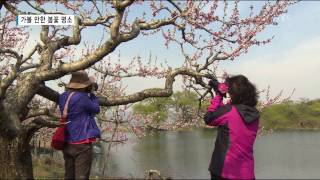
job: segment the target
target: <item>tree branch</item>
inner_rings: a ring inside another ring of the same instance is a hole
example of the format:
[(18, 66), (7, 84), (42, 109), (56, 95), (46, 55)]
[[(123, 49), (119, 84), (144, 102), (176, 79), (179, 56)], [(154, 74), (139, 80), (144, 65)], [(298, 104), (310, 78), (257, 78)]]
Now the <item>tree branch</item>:
[(26, 57), (22, 59), (22, 64), (26, 62), (27, 60), (31, 59), (31, 58), (34, 54), (35, 52), (41, 48), (40, 44), (36, 44), (34, 47)]
[(141, 30), (151, 30), (156, 29), (163, 26), (168, 25), (176, 25), (175, 22), (175, 21), (178, 17), (179, 16), (174, 16), (174, 17), (166, 19), (153, 21), (148, 23), (139, 23), (139, 26)]
[(0, 49), (0, 54), (10, 54), (14, 56), (17, 60), (21, 60), (21, 57), (17, 52), (10, 49)]
[(19, 72), (22, 72), (33, 68), (37, 68), (40, 67), (40, 64), (28, 64), (30, 65), (22, 66), (19, 68)]
[(166, 0), (171, 4), (181, 13), (183, 12), (181, 8), (171, 0)]
[[(182, 67), (184, 68), (178, 68), (169, 72), (167, 76), (166, 77), (165, 86), (163, 89), (157, 88), (146, 89), (140, 92), (125, 96), (121, 97), (98, 97), (99, 103), (102, 106), (111, 106), (124, 105), (140, 101), (150, 97), (169, 97), (173, 92), (173, 86), (174, 80), (177, 75), (186, 75), (195, 78), (196, 82), (197, 83), (203, 86), (207, 85), (203, 83), (202, 78), (204, 77), (209, 79), (210, 77), (209, 75), (200, 73), (187, 68)], [(43, 85), (42, 86), (38, 93), (39, 95), (48, 99), (55, 102), (58, 102), (59, 97), (59, 93)]]
[(108, 40), (108, 41), (98, 48), (92, 53), (85, 57), (84, 57), (77, 61), (69, 63), (61, 64), (58, 68), (50, 70), (44, 71), (42, 71), (36, 74), (37, 78), (38, 78), (43, 81), (52, 80), (61, 77), (67, 73), (72, 72), (79, 70), (86, 69), (86, 68), (91, 66), (102, 59), (108, 54), (112, 52), (117, 46), (120, 42), (115, 42), (111, 40)]
[[(139, 22), (138, 24), (136, 20), (132, 27), (132, 31), (128, 33), (119, 34), (119, 28), (123, 14), (123, 11), (118, 10), (117, 14), (115, 16), (110, 28), (111, 34), (111, 38), (89, 55), (80, 59), (79, 61), (71, 62), (72, 63), (61, 64), (57, 69), (46, 71), (39, 72), (36, 76), (43, 81), (55, 79), (60, 77), (66, 74), (66, 73), (84, 69), (90, 66), (99, 61), (104, 57), (111, 52), (122, 42), (128, 41), (138, 36), (141, 30), (149, 30), (156, 29), (163, 26), (170, 24), (174, 25), (175, 21), (178, 16), (171, 18), (163, 20), (154, 21), (154, 22), (147, 23)], [(58, 44), (64, 45), (69, 44), (62, 40), (60, 40), (64, 42)], [(80, 33), (78, 37), (80, 41)]]
[(60, 122), (56, 121), (46, 120), (45, 118), (39, 117), (35, 119), (26, 125), (25, 124), (24, 129), (26, 129), (26, 131), (31, 131), (35, 132), (40, 129), (44, 127), (53, 128), (55, 128), (59, 126), (60, 124)]
[(24, 12), (19, 10), (15, 7), (11, 5), (8, 1), (4, 0), (2, 0), (2, 2), (5, 8), (13, 14), (17, 16), (17, 15), (22, 14), (34, 14), (36, 13)]
[(96, 0), (93, 0), (91, 1), (97, 11), (97, 13), (98, 13), (100, 17), (104, 17), (103, 16), (98, 7), (96, 3)]
[(45, 127), (54, 128), (60, 125), (60, 122), (56, 121), (53, 121), (47, 120), (43, 118), (37, 118), (31, 122), (33, 122), (33, 123), (38, 125), (42, 127)]
[(135, 38), (139, 35), (140, 31), (140, 27), (138, 22), (137, 20), (133, 23), (132, 28), (132, 30), (128, 33), (124, 33), (120, 34), (119, 39), (120, 42), (125, 42), (131, 40)]
[(116, 16), (113, 15), (109, 15), (104, 17), (99, 17), (95, 20), (89, 19), (83, 20), (79, 23), (82, 25), (87, 26), (95, 26), (99, 24), (103, 24), (108, 22), (108, 21)]
[(24, 1), (30, 6), (37, 11), (40, 11), (38, 12), (46, 14), (46, 11), (42, 8), (34, 6), (34, 5), (27, 0)]
[(57, 51), (57, 49), (65, 46), (73, 45), (76, 45), (80, 43), (81, 39), (81, 30), (79, 25), (80, 21), (80, 19), (79, 18), (75, 16), (75, 24), (73, 26), (73, 30), (72, 37), (67, 36), (63, 38), (58, 40), (57, 42), (58, 42), (57, 46), (55, 47)]
[(16, 66), (10, 65), (11, 69), (11, 70), (5, 78), (0, 81), (0, 97), (3, 98), (4, 98), (6, 91), (8, 88), (16, 78), (18, 74), (17, 73), (21, 65), (22, 61), (22, 56), (17, 53), (17, 52), (10, 49), (0, 49), (0, 55), (1, 53), (5, 54), (9, 54), (13, 55), (16, 59), (17, 61), (15, 65)]
[(59, 101), (59, 93), (48, 87), (43, 83), (44, 84), (41, 84), (38, 92), (36, 93), (39, 95), (46, 98), (47, 99), (56, 103), (60, 102)]
[(24, 118), (27, 119), (32, 118), (44, 115), (47, 116), (55, 118), (59, 118), (60, 117), (55, 114), (50, 112), (50, 109), (35, 109), (37, 110), (33, 110)]
[(125, 8), (131, 5), (134, 1), (135, 0), (125, 0), (121, 2), (117, 0), (113, 0), (112, 3), (115, 8), (119, 11), (124, 11)]
[(123, 105), (140, 101), (150, 97), (169, 97), (173, 92), (172, 85), (173, 87), (174, 80), (177, 75), (187, 75), (195, 78), (196, 82), (200, 84), (202, 80), (201, 81), (202, 77), (210, 78), (209, 77), (208, 75), (199, 73), (190, 69), (184, 68), (179, 68), (169, 72), (167, 76), (166, 75), (166, 80), (164, 89), (157, 88), (147, 89), (137, 93), (135, 93), (131, 95), (120, 97), (107, 98), (103, 97), (99, 97), (99, 104), (102, 106), (110, 106)]
[(49, 34), (49, 26), (46, 25), (42, 25), (41, 28), (40, 36), (40, 40), (45, 44), (47, 44), (49, 41), (48, 32)]
[[(43, 81), (55, 79), (61, 77), (67, 73), (87, 68), (104, 58), (108, 54), (114, 50), (121, 42), (119, 39), (119, 28), (123, 15), (123, 11), (117, 11), (117, 14), (115, 16), (110, 28), (111, 35), (111, 39), (107, 40), (104, 44), (95, 50), (94, 52), (87, 56), (82, 58), (78, 61), (73, 62), (64, 64), (62, 64), (56, 69), (44, 71), (40, 71), (36, 74), (37, 78), (41, 79)], [(81, 29), (79, 27), (79, 18), (76, 18), (76, 24), (73, 31), (73, 38), (67, 37), (59, 40), (57, 46), (54, 48), (58, 49), (59, 47), (73, 44), (78, 44), (81, 39), (80, 33)]]
[(206, 59), (206, 61), (204, 65), (197, 70), (199, 72), (208, 68), (208, 66), (210, 66), (214, 61), (221, 60), (225, 60), (229, 58), (229, 56), (227, 56), (217, 57), (223, 52), (217, 52), (213, 57), (213, 54), (209, 55)]
[[(31, 15), (35, 15), (38, 13), (27, 12), (19, 10), (15, 7), (13, 6), (5, 0), (0, 0), (0, 4), (2, 3), (6, 9), (12, 13), (13, 14), (17, 16), (18, 15), (22, 15), (22, 14), (24, 15), (29, 14), (27, 15), (33, 14)], [(33, 6), (31, 3), (26, 0), (26, 3), (32, 8), (42, 13), (47, 14), (59, 14), (64, 15), (64, 13), (58, 12), (48, 12), (43, 9), (42, 8)]]

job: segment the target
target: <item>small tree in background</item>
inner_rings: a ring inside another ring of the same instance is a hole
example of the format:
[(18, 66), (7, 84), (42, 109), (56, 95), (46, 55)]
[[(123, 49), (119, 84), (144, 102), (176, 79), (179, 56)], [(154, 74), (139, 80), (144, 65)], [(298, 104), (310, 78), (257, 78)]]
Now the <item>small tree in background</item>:
[(166, 121), (168, 117), (168, 111), (172, 103), (172, 102), (171, 98), (166, 98), (168, 97), (163, 98), (159, 97), (161, 98), (150, 98), (133, 106), (133, 113), (136, 115), (141, 115), (143, 119), (144, 118), (146, 119), (150, 118), (151, 120), (150, 124), (155, 124), (158, 128), (160, 124), (160, 123)]
[(178, 113), (178, 119), (184, 122), (189, 122), (190, 124), (193, 120), (197, 120), (198, 100), (199, 99), (198, 95), (194, 92), (186, 91), (181, 91), (183, 92), (178, 92), (174, 93), (172, 98), (173, 100), (173, 105), (175, 109)]

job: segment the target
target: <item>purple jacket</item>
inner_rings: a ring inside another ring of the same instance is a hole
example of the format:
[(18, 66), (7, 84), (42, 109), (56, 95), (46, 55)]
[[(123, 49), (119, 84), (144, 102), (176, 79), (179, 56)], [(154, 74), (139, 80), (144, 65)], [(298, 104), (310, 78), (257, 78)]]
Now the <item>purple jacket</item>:
[(254, 164), (253, 147), (257, 134), (259, 123), (259, 113), (256, 108), (248, 106), (242, 104), (234, 105), (229, 104), (225, 105), (221, 105), (222, 97), (218, 95), (214, 98), (213, 98), (204, 119), (206, 124), (212, 126), (218, 126), (218, 132), (215, 144), (214, 152), (213, 152), (209, 168), (209, 171), (214, 175), (229, 179), (255, 179), (254, 170)]
[[(66, 138), (67, 142), (75, 142), (86, 139), (95, 137), (100, 139), (100, 131), (94, 119), (94, 115), (100, 112), (100, 109), (97, 98), (94, 94), (90, 94), (90, 98), (87, 93), (83, 92), (76, 92), (71, 98), (69, 103), (67, 121), (69, 122), (66, 127)], [(62, 113), (64, 106), (69, 95), (71, 91), (66, 91), (60, 95), (59, 100), (59, 104), (60, 112)]]

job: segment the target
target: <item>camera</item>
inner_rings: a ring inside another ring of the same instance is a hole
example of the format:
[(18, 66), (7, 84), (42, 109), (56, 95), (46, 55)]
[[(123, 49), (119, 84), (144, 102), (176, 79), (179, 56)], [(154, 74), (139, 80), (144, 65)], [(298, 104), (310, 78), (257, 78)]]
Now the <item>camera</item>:
[(90, 76), (89, 79), (90, 80), (92, 84), (91, 83), (90, 90), (88, 91), (93, 92), (98, 90), (98, 83), (96, 82), (96, 78), (94, 76)]
[(92, 89), (93, 91), (97, 91), (98, 89), (98, 85), (95, 81), (92, 85)]
[(227, 91), (228, 93), (229, 87), (227, 83), (220, 83), (216, 78), (212, 78), (209, 82), (209, 86), (214, 90), (216, 94), (219, 94), (223, 96), (223, 97), (227, 97), (226, 96)]

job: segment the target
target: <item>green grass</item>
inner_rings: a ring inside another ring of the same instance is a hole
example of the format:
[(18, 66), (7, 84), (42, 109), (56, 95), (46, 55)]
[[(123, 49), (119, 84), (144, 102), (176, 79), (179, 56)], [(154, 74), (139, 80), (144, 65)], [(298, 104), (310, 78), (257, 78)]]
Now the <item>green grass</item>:
[(291, 101), (280, 104), (273, 105), (264, 109), (261, 114), (261, 125), (266, 128), (273, 129), (316, 129), (320, 128), (320, 100), (307, 101), (306, 100), (299, 102), (293, 102)]

